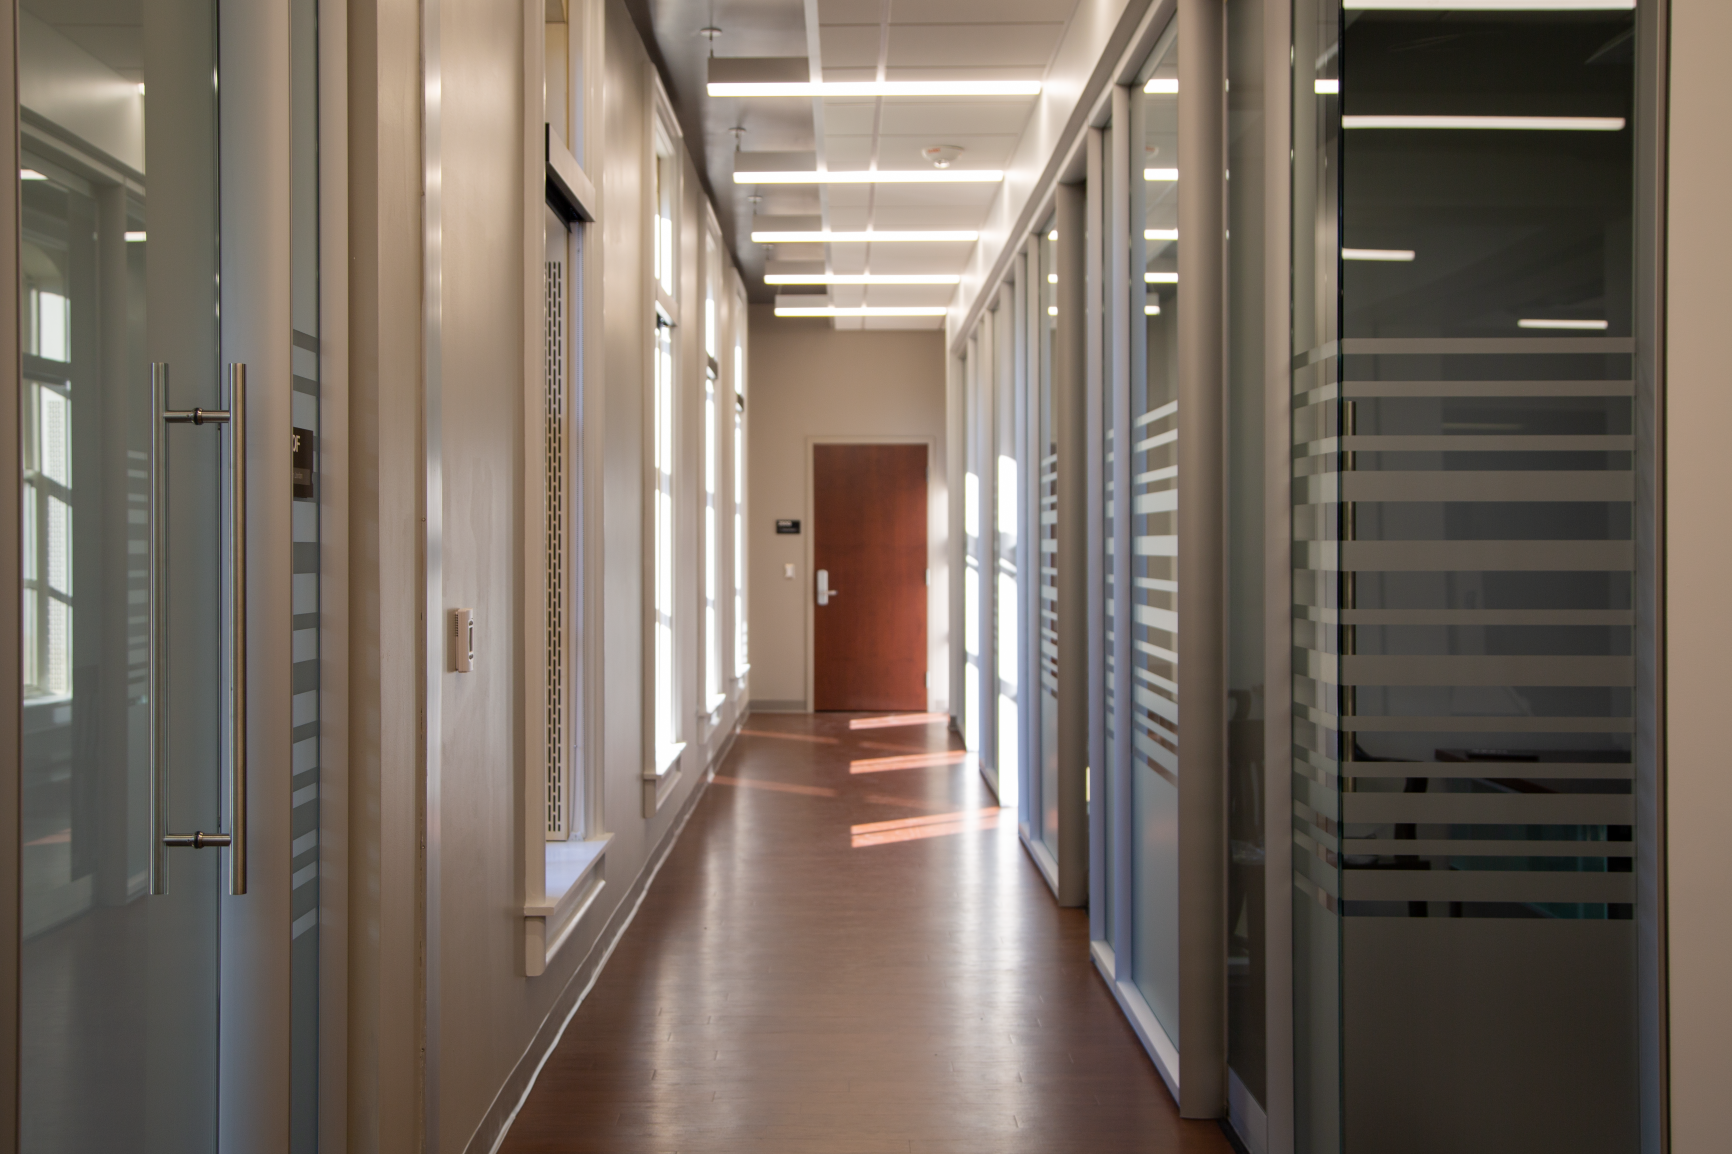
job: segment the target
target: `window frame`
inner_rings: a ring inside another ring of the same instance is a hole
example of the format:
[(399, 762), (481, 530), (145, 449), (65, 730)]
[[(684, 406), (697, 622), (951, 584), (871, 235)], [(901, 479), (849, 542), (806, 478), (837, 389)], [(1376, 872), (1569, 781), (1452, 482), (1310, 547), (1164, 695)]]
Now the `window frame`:
[(643, 255), (649, 325), (644, 395), (643, 598), (643, 815), (653, 816), (679, 779), (687, 741), (685, 672), (680, 557), (683, 529), (681, 489), (685, 479), (678, 468), (685, 431), (681, 404), (683, 359), (676, 331), (681, 324), (680, 294), (684, 182), (680, 129), (665, 91), (653, 73), (646, 78), (646, 104), (653, 110), (646, 126), (643, 219), (651, 225), (644, 232)]

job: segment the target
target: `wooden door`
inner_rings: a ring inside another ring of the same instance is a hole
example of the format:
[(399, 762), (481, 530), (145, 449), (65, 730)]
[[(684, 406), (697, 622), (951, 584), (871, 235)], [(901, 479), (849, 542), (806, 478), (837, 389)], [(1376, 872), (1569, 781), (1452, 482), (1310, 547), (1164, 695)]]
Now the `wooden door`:
[(820, 444), (813, 447), (814, 505), (814, 600), (818, 602), (821, 571), (830, 592), (814, 609), (814, 709), (819, 710), (919, 711), (927, 707), (927, 606), (928, 450), (924, 444)]

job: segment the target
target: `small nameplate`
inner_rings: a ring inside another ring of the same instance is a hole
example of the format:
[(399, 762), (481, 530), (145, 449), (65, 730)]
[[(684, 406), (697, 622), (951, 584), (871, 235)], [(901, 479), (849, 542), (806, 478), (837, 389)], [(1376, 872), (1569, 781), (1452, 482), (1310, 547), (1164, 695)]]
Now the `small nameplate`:
[(797, 519), (778, 519), (775, 523), (775, 532), (780, 535), (798, 535), (801, 531), (801, 522)]

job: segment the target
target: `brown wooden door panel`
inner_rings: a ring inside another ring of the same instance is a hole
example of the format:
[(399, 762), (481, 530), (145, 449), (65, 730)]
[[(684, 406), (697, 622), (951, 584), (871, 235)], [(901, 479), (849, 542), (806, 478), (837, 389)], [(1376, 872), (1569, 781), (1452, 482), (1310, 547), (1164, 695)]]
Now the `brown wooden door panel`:
[(813, 518), (814, 568), (828, 571), (832, 596), (826, 606), (814, 605), (814, 708), (818, 710), (922, 710), (926, 708), (927, 634), (927, 447), (922, 444), (821, 444), (813, 447), (814, 508)]

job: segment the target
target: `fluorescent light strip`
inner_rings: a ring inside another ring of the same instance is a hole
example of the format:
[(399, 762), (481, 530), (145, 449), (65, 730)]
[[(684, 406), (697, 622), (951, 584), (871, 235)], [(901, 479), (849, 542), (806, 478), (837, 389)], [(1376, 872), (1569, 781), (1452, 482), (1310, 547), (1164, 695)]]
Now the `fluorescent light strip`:
[(1145, 284), (1176, 284), (1178, 280), (1178, 272), (1146, 272), (1144, 278)]
[(147, 235), (146, 231), (126, 231), (124, 234), (124, 240), (128, 243), (140, 243), (147, 241)]
[(1144, 168), (1144, 181), (1155, 182), (1166, 182), (1177, 181), (1179, 171), (1175, 168)]
[(1146, 82), (1143, 91), (1148, 94), (1177, 94), (1179, 90), (1179, 82), (1177, 78), (1152, 78)]
[(1472, 116), (1436, 115), (1360, 115), (1342, 117), (1342, 126), (1347, 129), (1520, 130), (1564, 131), (1621, 131), (1627, 122), (1619, 117)]
[(1174, 229), (1145, 229), (1144, 234), (1145, 241), (1178, 241), (1178, 231)]
[(774, 308), (777, 317), (938, 317), (945, 316), (949, 310), (943, 306), (927, 307), (779, 307)]
[(1344, 0), (1342, 7), (1349, 10), (1421, 11), (1627, 11), (1636, 8), (1635, 0)]
[(1383, 262), (1412, 262), (1417, 254), (1412, 250), (1392, 250), (1357, 248), (1342, 248), (1342, 256), (1343, 260)]
[(1150, 304), (1144, 306), (1144, 312), (1145, 316), (1158, 316), (1161, 312), (1159, 304)]
[(1043, 85), (1037, 81), (873, 81), (869, 82), (724, 82), (707, 84), (708, 94), (713, 97), (874, 97), (919, 96), (1031, 96), (1040, 94)]
[(1605, 320), (1559, 319), (1518, 319), (1517, 326), (1522, 329), (1594, 331), (1603, 331), (1609, 329), (1609, 322)]
[(869, 230), (863, 231), (754, 231), (751, 235), (752, 242), (764, 244), (797, 243), (863, 243), (916, 242), (975, 242), (978, 238), (978, 232), (970, 230), (942, 231), (902, 231)]
[(852, 184), (933, 183), (979, 183), (1002, 182), (1004, 175), (1003, 170), (891, 170), (815, 171), (747, 171), (734, 173), (733, 179), (736, 184)]
[(775, 285), (954, 285), (960, 283), (960, 276), (949, 274), (824, 274), (766, 274), (764, 280), (766, 284)]
[(1340, 91), (1340, 79), (1315, 79), (1314, 84), (1314, 95), (1338, 95)]
[(1056, 306), (1048, 306), (1047, 311), (1048, 315), (1054, 317), (1058, 316), (1058, 310)]
[(24, 168), (20, 170), (20, 179), (24, 181), (43, 181), (48, 179), (45, 175), (33, 169)]

